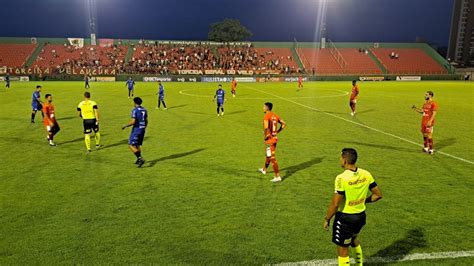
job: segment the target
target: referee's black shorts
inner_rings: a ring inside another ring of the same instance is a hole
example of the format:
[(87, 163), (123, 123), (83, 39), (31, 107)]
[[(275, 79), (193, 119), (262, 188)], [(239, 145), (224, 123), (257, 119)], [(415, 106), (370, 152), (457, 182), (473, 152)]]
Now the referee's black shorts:
[(85, 119), (83, 120), (84, 134), (90, 134), (93, 132), (91, 131), (98, 132), (99, 130), (99, 126), (96, 119)]
[(333, 225), (332, 242), (339, 246), (344, 247), (348, 247), (354, 244), (353, 242), (363, 227), (366, 223), (366, 216), (365, 212), (354, 214), (348, 214), (340, 212), (336, 212), (335, 219)]

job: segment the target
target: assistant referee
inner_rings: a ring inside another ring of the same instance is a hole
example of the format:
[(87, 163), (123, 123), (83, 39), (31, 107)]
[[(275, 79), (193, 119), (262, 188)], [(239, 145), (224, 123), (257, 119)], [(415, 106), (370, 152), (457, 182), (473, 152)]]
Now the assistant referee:
[(97, 103), (94, 101), (90, 100), (90, 92), (85, 92), (84, 95), (85, 98), (84, 101), (80, 102), (77, 108), (79, 115), (83, 120), (84, 131), (86, 148), (89, 153), (91, 150), (91, 135), (93, 131), (95, 135), (96, 150), (100, 147), (99, 119), (99, 113)]
[[(344, 148), (341, 153), (340, 162), (345, 171), (336, 177), (335, 182), (335, 192), (324, 219), (323, 227), (326, 232), (329, 228), (330, 221), (335, 214), (335, 219), (333, 224), (332, 241), (337, 245), (338, 261), (338, 265), (350, 265), (349, 250), (349, 246), (353, 248), (355, 252), (356, 265), (363, 265), (363, 257), (361, 245), (357, 237), (366, 222), (366, 216), (365, 211), (366, 207), (366, 203), (376, 202), (382, 198), (382, 193), (371, 174), (367, 171), (356, 166), (357, 156), (356, 150), (351, 148)], [(369, 190), (371, 193), (369, 197)]]

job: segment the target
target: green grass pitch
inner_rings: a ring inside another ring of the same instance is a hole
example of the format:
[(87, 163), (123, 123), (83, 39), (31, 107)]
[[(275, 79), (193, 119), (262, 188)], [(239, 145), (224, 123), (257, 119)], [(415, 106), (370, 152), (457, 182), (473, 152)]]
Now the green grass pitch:
[[(360, 236), (366, 257), (450, 251), (474, 250), (472, 236), (474, 221), (474, 164), (473, 114), (474, 82), (362, 82), (357, 115), (353, 118), (349, 115), (348, 94), (351, 82), (307, 82), (303, 91), (297, 92), (295, 83), (239, 83), (237, 99), (230, 97), (230, 84), (223, 84), (228, 94), (224, 117), (217, 117), (212, 97), (217, 83), (165, 83), (167, 110), (155, 110), (157, 83), (137, 82), (136, 95), (142, 97), (149, 112), (149, 123), (142, 153), (147, 162), (140, 170), (134, 164), (135, 158), (126, 145), (130, 130), (119, 129), (128, 121), (133, 106), (124, 83), (92, 83), (90, 91), (101, 110), (102, 149), (86, 155), (81, 121), (75, 110), (84, 91), (82, 82), (14, 82), (11, 89), (0, 90), (0, 149), (2, 153), (0, 176), (0, 264), (88, 264), (111, 263), (204, 264), (262, 264), (336, 258), (335, 247), (330, 240), (330, 233), (322, 230), (322, 220), (333, 191), (334, 177), (340, 173), (339, 154), (342, 147), (355, 147), (359, 153), (359, 166), (372, 172), (384, 194), (383, 200), (368, 207), (368, 222)], [(284, 181), (278, 185), (270, 183), (272, 172), (263, 177), (257, 170), (264, 162), (262, 125), (264, 101), (272, 101), (276, 111), (289, 125), (279, 136), (277, 155)], [(43, 85), (42, 98), (47, 92), (52, 94), (61, 129), (55, 140), (58, 147), (49, 147), (39, 114), (34, 125), (30, 125), (31, 95), (36, 84)], [(421, 116), (410, 109), (413, 104), (420, 106), (426, 90), (433, 90), (439, 107), (434, 133), (435, 148), (440, 152), (430, 156), (421, 152), (421, 147), (409, 142), (422, 143), (420, 130)], [(458, 259), (459, 264), (474, 264), (474, 258)], [(456, 260), (440, 260), (435, 262), (456, 264)]]

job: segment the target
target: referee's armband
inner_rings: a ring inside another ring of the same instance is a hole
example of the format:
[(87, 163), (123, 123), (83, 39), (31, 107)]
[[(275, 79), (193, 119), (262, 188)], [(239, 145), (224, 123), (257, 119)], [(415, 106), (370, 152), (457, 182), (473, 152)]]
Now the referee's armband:
[(78, 111), (80, 112), (81, 110), (82, 109), (78, 107), (77, 110)]

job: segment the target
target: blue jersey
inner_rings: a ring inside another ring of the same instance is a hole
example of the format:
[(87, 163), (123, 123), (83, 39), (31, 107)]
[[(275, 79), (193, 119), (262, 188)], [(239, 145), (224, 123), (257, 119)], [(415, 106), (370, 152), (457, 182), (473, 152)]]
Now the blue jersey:
[(133, 128), (134, 132), (136, 129), (144, 130), (146, 128), (148, 120), (147, 119), (147, 110), (144, 108), (140, 106), (136, 107), (132, 110), (131, 118), (135, 119), (135, 125), (134, 123)]
[(126, 82), (126, 84), (130, 90), (134, 88), (135, 83), (133, 79), (128, 79)]
[(216, 98), (218, 103), (222, 103), (224, 102), (225, 92), (223, 89), (219, 89), (216, 91), (215, 98)]
[(40, 103), (38, 99), (40, 99), (41, 98), (40, 93), (39, 91), (34, 91), (32, 95), (32, 105), (34, 106), (38, 106)]
[(164, 98), (164, 92), (165, 94), (163, 85), (161, 85), (159, 86), (159, 90), (158, 94), (160, 98)]

